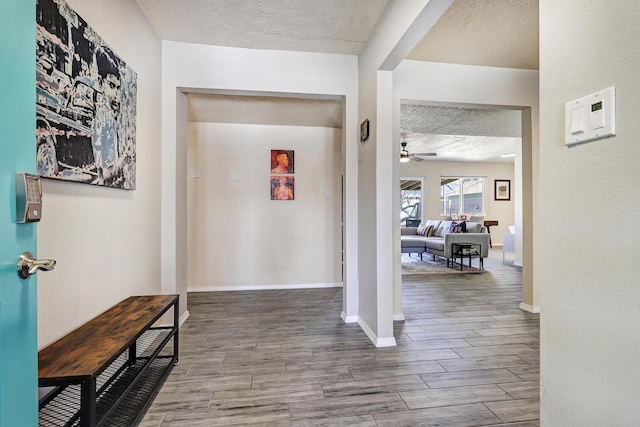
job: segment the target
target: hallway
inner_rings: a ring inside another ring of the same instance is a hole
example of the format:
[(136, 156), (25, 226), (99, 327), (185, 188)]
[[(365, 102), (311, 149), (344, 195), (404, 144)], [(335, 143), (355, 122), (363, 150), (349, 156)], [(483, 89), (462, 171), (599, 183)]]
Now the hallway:
[(142, 422), (142, 426), (411, 426), (538, 426), (539, 400), (539, 317), (517, 309), (521, 299), (521, 269), (502, 262), (502, 252), (495, 248), (485, 263), (488, 273), (474, 274), (405, 276), (403, 288), (405, 321), (395, 323), (397, 347), (376, 349), (357, 324), (345, 324), (340, 320), (342, 288), (326, 289), (196, 293), (189, 293), (189, 318), (182, 328), (180, 360)]

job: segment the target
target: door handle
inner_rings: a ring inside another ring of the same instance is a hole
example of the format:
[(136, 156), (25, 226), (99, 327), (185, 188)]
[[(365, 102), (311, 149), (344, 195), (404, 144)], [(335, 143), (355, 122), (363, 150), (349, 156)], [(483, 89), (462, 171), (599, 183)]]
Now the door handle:
[(24, 252), (20, 255), (17, 266), (18, 275), (23, 279), (27, 279), (31, 275), (36, 274), (38, 270), (49, 271), (53, 270), (56, 264), (56, 261), (52, 259), (35, 259), (30, 252)]

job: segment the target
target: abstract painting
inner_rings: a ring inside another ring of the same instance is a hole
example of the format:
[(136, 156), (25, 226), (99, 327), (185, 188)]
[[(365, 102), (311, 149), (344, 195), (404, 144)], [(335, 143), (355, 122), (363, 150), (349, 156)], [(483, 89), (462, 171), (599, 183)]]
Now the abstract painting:
[(43, 177), (79, 182), (124, 189), (136, 189), (136, 121), (137, 75), (64, 0), (36, 0), (36, 117), (37, 173)]
[(271, 150), (271, 173), (278, 174), (294, 174), (294, 150)]
[(271, 176), (271, 200), (295, 200), (294, 191), (294, 176), (282, 176)]

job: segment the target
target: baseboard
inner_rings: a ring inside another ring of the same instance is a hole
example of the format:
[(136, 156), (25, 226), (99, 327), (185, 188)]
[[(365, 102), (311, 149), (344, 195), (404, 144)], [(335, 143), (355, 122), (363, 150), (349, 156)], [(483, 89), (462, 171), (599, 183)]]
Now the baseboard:
[(396, 341), (394, 337), (384, 338), (378, 338), (373, 332), (367, 324), (362, 319), (358, 317), (358, 324), (372, 342), (377, 348), (388, 347), (393, 347), (397, 345)]
[(186, 310), (180, 318), (179, 321), (179, 327), (181, 327), (188, 318), (189, 318), (190, 314), (188, 310)]
[(398, 313), (393, 315), (393, 321), (403, 321), (405, 320), (405, 316), (404, 313)]
[(230, 286), (187, 287), (187, 292), (209, 292), (232, 291), (264, 290), (310, 289), (327, 288), (338, 288), (343, 287), (343, 282), (337, 282), (333, 283), (323, 283), (301, 284), (282, 284), (254, 285)]
[(540, 307), (538, 306), (533, 306), (523, 303), (522, 302), (519, 306), (519, 307), (521, 310), (536, 314), (539, 314), (540, 312)]
[(358, 321), (358, 316), (347, 316), (345, 312), (343, 310), (341, 313), (341, 317), (344, 322), (347, 323), (357, 323)]

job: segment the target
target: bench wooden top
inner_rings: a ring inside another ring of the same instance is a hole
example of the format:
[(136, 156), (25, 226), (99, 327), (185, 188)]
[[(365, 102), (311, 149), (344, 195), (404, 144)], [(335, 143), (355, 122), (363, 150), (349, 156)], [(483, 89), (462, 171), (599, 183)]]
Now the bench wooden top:
[(178, 295), (153, 295), (149, 296), (135, 296), (127, 298), (110, 309), (38, 352), (39, 366), (39, 380), (47, 385), (75, 383), (97, 377), (105, 369), (122, 353), (130, 347), (141, 334), (155, 323), (178, 299)]

